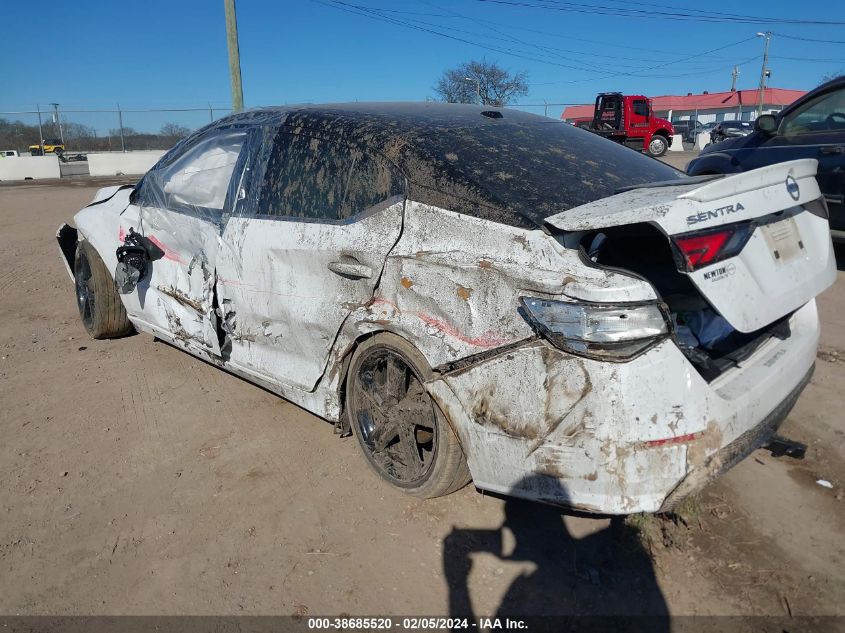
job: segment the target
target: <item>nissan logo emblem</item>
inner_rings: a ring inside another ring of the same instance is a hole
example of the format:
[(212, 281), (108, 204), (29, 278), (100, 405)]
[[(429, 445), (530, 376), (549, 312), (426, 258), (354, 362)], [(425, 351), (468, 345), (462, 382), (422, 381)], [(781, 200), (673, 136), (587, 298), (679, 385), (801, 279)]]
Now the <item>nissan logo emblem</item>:
[(792, 198), (796, 201), (800, 198), (800, 191), (798, 183), (792, 175), (787, 176), (785, 183), (787, 191)]

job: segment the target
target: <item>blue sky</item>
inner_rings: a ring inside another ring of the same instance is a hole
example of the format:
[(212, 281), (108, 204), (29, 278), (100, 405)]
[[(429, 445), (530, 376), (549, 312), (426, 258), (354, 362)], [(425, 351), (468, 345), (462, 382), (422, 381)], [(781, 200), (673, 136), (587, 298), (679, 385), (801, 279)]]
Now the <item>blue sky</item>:
[[(598, 91), (615, 90), (652, 95), (729, 90), (731, 66), (740, 64), (739, 88), (754, 88), (759, 80), (763, 43), (754, 33), (766, 29), (774, 31), (771, 46), (772, 87), (812, 89), (826, 73), (845, 71), (845, 30), (842, 26), (685, 21), (658, 18), (681, 8), (777, 18), (845, 22), (845, 6), (838, 2), (793, 2), (758, 0), (718, 5), (672, 0), (633, 3), (616, 0), (583, 0), (573, 4), (641, 9), (645, 18), (584, 14), (557, 0), (343, 0), (346, 12), (333, 0), (237, 1), (244, 94), (247, 106), (285, 103), (366, 100), (422, 100), (435, 95), (432, 87), (443, 70), (473, 58), (494, 61), (511, 70), (527, 70), (532, 90), (520, 103), (590, 102)], [(223, 0), (180, 0), (40, 2), (4, 0), (0, 25), (4, 53), (0, 62), (0, 111), (33, 109), (36, 103), (60, 102), (62, 109), (113, 108), (118, 101), (125, 108), (229, 106), (230, 97)], [(140, 130), (157, 130), (165, 120), (192, 126), (208, 121), (207, 113), (135, 114), (126, 114), (124, 123)], [(66, 117), (105, 130), (116, 125), (115, 115), (71, 115)], [(413, 28), (358, 15), (356, 5), (385, 18), (413, 24)], [(786, 37), (837, 40), (844, 43), (821, 43)], [(560, 115), (561, 107), (550, 106), (549, 115)]]

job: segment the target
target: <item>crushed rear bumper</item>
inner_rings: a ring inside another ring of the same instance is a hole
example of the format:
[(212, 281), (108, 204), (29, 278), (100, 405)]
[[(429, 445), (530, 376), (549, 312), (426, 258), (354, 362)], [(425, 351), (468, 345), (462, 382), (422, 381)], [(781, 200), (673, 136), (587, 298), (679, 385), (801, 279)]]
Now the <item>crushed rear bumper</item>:
[(787, 396), (761, 423), (745, 432), (733, 441), (708, 457), (704, 464), (690, 471), (674, 490), (668, 495), (660, 509), (661, 513), (670, 511), (687, 496), (695, 492), (740, 462), (755, 450), (766, 445), (775, 434), (794, 406), (804, 389), (811, 379), (815, 366), (814, 364), (801, 381)]

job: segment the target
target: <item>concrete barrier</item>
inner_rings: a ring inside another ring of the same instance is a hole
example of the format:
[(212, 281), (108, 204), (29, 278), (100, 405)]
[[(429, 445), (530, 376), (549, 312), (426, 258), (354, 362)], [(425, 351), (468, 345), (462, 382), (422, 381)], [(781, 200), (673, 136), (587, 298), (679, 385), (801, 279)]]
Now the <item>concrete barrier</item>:
[(124, 153), (120, 152), (110, 153), (91, 153), (87, 155), (90, 176), (137, 175), (143, 174), (151, 168), (165, 152), (161, 151), (138, 151)]
[(680, 134), (676, 134), (672, 136), (672, 142), (669, 148), (669, 151), (684, 151), (683, 142), (683, 136)]
[(0, 159), (0, 181), (59, 178), (61, 176), (58, 158), (54, 155), (48, 156), (4, 157)]
[(696, 142), (695, 144), (697, 149), (702, 150), (710, 141), (710, 132), (705, 132), (703, 133), (699, 133), (696, 137)]

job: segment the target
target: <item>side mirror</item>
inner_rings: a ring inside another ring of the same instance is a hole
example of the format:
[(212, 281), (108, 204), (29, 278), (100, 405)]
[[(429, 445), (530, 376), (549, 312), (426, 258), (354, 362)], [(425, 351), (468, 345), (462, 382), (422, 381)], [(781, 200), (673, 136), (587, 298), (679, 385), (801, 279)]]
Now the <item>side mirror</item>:
[(776, 133), (777, 129), (777, 120), (775, 116), (770, 114), (762, 114), (756, 118), (754, 125), (754, 130), (768, 135), (772, 135)]

